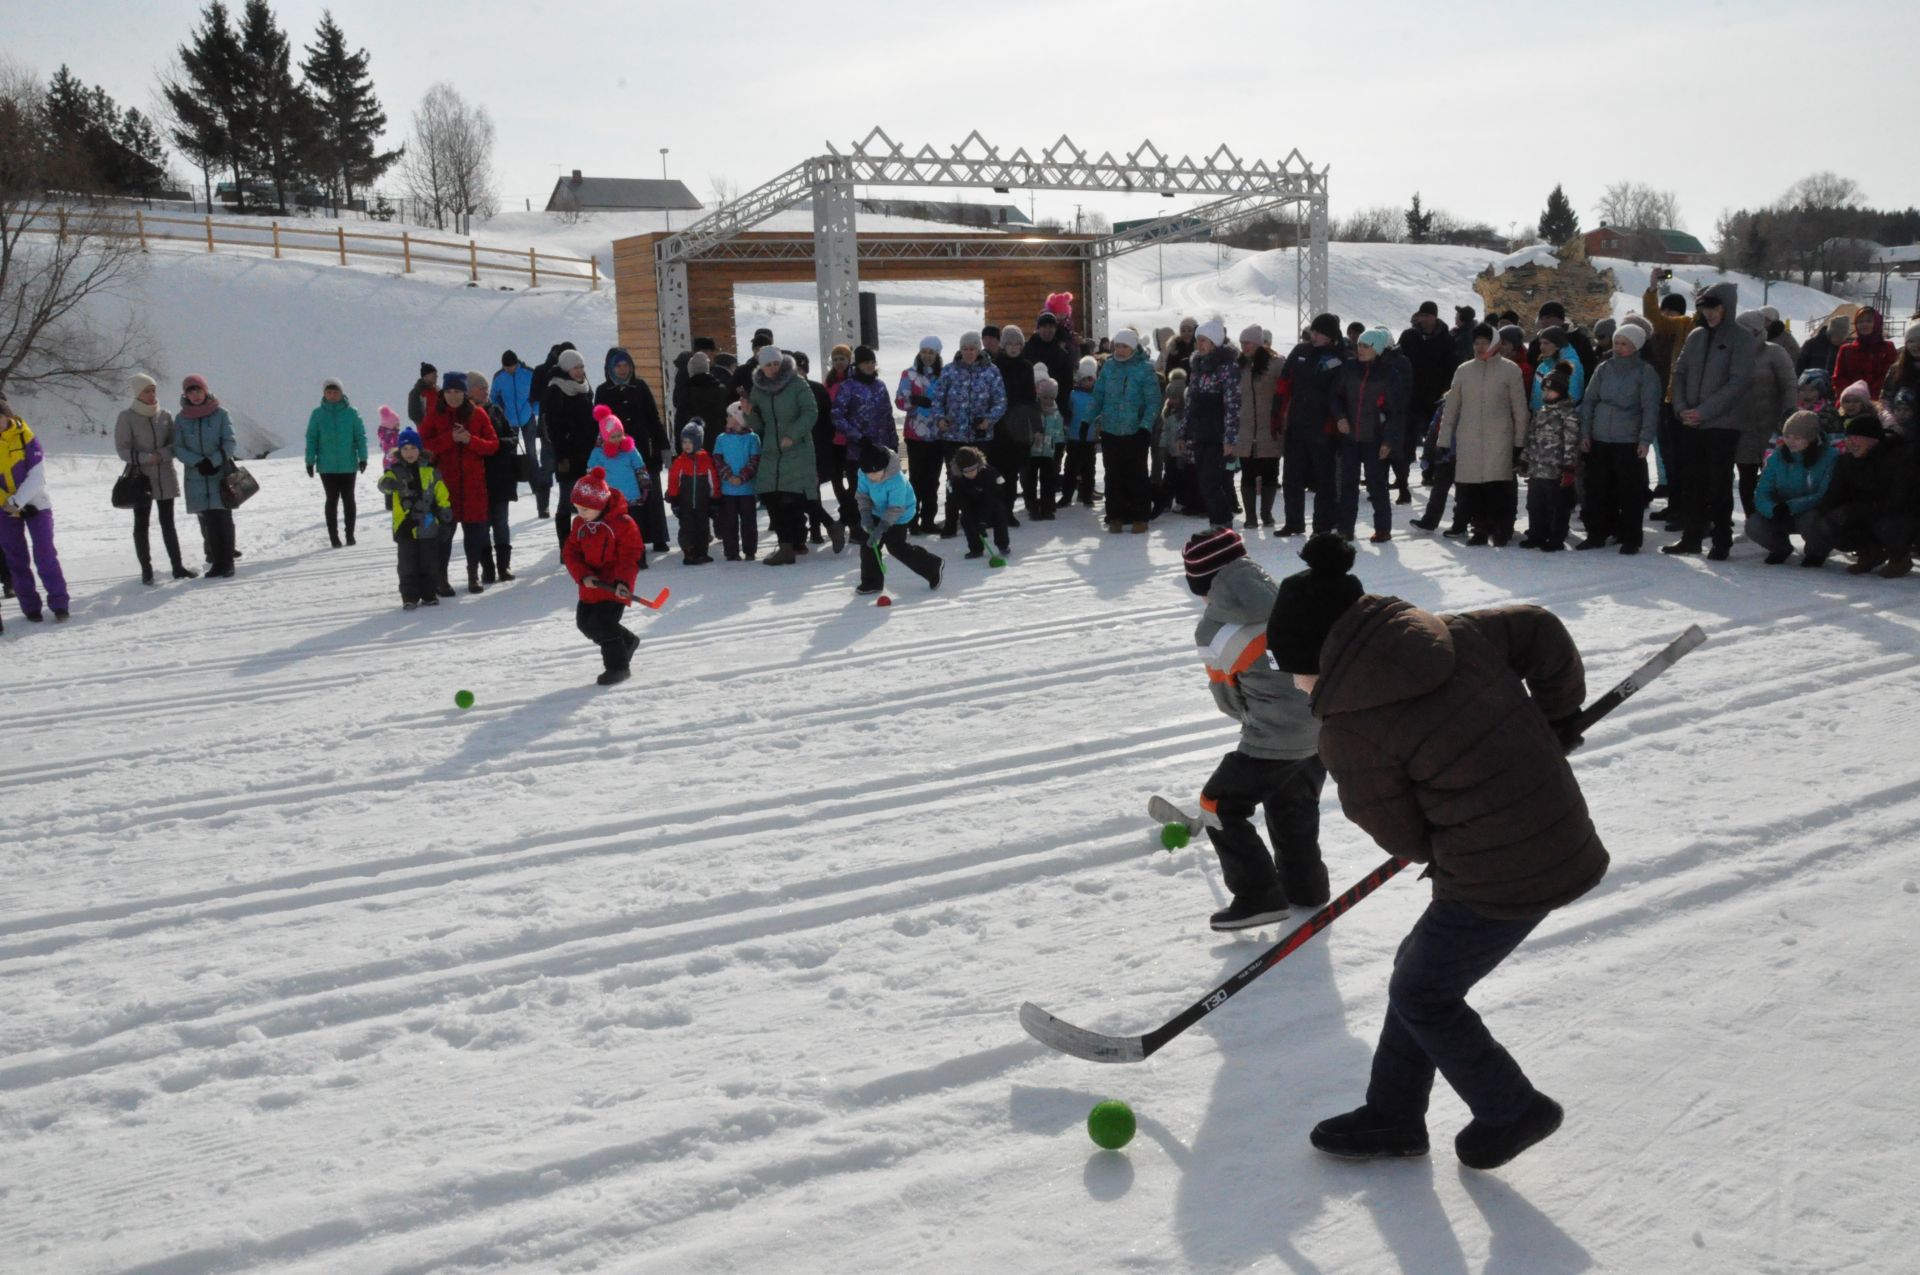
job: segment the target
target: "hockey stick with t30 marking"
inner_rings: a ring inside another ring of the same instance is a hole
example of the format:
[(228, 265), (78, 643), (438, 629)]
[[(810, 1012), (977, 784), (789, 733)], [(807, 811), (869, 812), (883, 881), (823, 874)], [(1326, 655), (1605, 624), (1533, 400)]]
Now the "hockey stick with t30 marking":
[[(1391, 857), (1215, 989), (1164, 1024), (1140, 1036), (1111, 1036), (1077, 1027), (1028, 1002), (1020, 1007), (1021, 1026), (1041, 1043), (1064, 1053), (1094, 1062), (1123, 1063), (1142, 1061), (1206, 1016), (1304, 944), (1406, 866), (1408, 861)], [(1694, 625), (1640, 668), (1573, 718), (1574, 734), (1584, 731), (1662, 674), (1678, 660), (1705, 642), (1705, 633)]]

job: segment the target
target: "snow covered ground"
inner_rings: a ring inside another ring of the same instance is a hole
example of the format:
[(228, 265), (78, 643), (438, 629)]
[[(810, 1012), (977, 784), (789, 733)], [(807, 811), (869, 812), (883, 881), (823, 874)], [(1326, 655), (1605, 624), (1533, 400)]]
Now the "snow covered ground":
[[(141, 588), (105, 458), (60, 456), (50, 475), (75, 602), (71, 624), (29, 626), (6, 604), (6, 837), (0, 847), (0, 1245), (8, 1272), (1104, 1271), (1785, 1272), (1910, 1269), (1920, 1242), (1911, 1200), (1920, 1127), (1911, 1049), (1920, 996), (1903, 965), (1920, 912), (1920, 784), (1913, 772), (1920, 593), (1883, 581), (1764, 567), (1743, 543), (1731, 563), (1483, 550), (1417, 537), (1361, 551), (1366, 585), (1442, 610), (1534, 599), (1567, 619), (1599, 690), (1693, 621), (1711, 643), (1594, 731), (1576, 764), (1615, 864), (1599, 890), (1547, 921), (1475, 1001), (1568, 1120), (1558, 1136), (1497, 1174), (1462, 1171), (1448, 1141), (1466, 1114), (1442, 1089), (1431, 1161), (1367, 1167), (1322, 1160), (1305, 1143), (1312, 1122), (1359, 1102), (1393, 950), (1427, 894), (1407, 873), (1148, 1063), (1106, 1068), (1044, 1053), (1015, 1022), (1024, 998), (1103, 1031), (1155, 1025), (1260, 950), (1205, 930), (1223, 894), (1210, 852), (1161, 853), (1142, 807), (1155, 791), (1188, 801), (1235, 734), (1206, 697), (1176, 551), (1191, 522), (1108, 539), (1085, 510), (1017, 531), (1012, 568), (991, 573), (955, 551), (938, 594), (905, 580), (891, 611), (853, 598), (851, 560), (817, 552), (793, 570), (659, 561), (642, 584), (673, 587), (625, 688), (599, 692), (550, 535), (521, 504), (521, 581), (411, 615), (396, 606), (391, 548), (365, 512), (358, 548), (326, 550), (317, 489), (291, 460), (259, 463), (263, 493), (239, 515), (240, 577)], [(1328, 788), (1323, 843), (1336, 882), (1360, 877), (1381, 855), (1343, 819)], [(1095, 1151), (1082, 1122), (1101, 1097), (1129, 1100), (1142, 1131), (1123, 1153)], [(1289, 544), (1257, 538), (1252, 552), (1278, 574), (1295, 566)]]

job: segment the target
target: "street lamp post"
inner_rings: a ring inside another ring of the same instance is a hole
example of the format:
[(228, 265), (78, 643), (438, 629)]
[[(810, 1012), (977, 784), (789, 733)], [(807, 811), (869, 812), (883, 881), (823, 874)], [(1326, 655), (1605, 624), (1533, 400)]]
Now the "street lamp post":
[[(670, 148), (662, 146), (658, 149), (661, 157), (663, 181), (667, 180), (667, 156)], [(671, 207), (665, 209), (665, 229), (671, 232)]]

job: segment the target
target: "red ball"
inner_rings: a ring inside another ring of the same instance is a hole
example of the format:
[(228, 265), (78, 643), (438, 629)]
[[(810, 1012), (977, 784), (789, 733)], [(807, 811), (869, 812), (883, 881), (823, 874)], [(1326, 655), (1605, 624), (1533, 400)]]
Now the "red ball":
[(883, 595), (876, 600), (875, 606), (888, 607), (892, 605), (891, 597)]

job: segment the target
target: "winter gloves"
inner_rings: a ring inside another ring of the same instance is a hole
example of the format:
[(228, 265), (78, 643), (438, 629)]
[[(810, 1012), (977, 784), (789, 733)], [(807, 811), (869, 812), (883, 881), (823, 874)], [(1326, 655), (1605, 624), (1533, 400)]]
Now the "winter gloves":
[(198, 473), (205, 476), (213, 476), (219, 472), (219, 468), (210, 458), (204, 458), (197, 462), (195, 468)]

